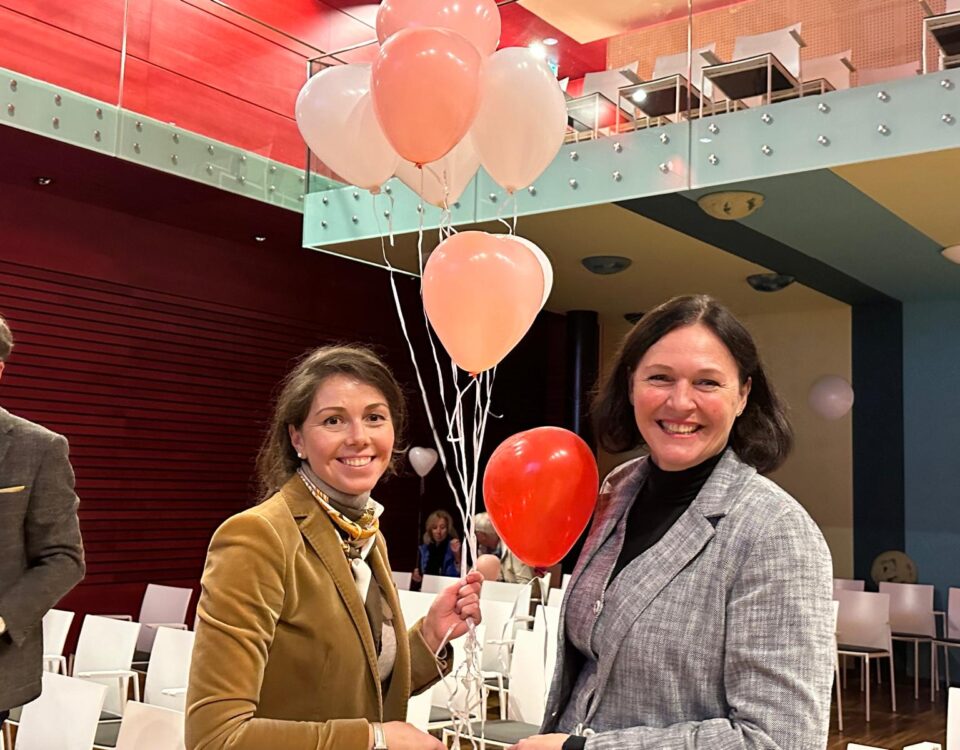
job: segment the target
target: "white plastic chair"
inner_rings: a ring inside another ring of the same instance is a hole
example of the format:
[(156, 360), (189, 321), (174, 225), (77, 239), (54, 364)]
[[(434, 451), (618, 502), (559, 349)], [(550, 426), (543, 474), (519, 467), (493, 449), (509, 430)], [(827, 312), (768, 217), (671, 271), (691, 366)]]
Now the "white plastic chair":
[(564, 589), (555, 588), (549, 590), (547, 606), (560, 608), (565, 593)]
[(135, 700), (140, 700), (139, 683), (136, 672), (131, 669), (137, 639), (141, 628), (141, 624), (95, 615), (86, 615), (82, 625), (73, 666), (73, 677), (95, 682), (110, 688), (104, 701), (104, 720), (117, 719), (122, 715), (130, 684), (132, 681)]
[[(162, 626), (186, 630), (186, 616), (193, 590), (189, 588), (175, 587), (151, 583), (147, 585), (142, 602), (137, 622), (144, 626), (141, 630), (136, 647), (138, 654), (138, 663), (145, 663), (151, 650), (157, 627)], [(133, 621), (132, 617), (126, 614), (118, 615), (102, 615), (102, 616), (129, 621)]]
[[(435, 594), (440, 592), (460, 579), (456, 577), (425, 574), (422, 581), (421, 592), (426, 593), (431, 593)], [(484, 587), (489, 584), (484, 584)]]
[(51, 609), (42, 617), (43, 658), (44, 670), (67, 675), (67, 666), (63, 651), (67, 637), (75, 615), (72, 611)]
[(887, 658), (890, 664), (890, 683), (892, 711), (896, 712), (895, 680), (892, 653), (892, 637), (889, 618), (890, 602), (889, 595), (882, 593), (851, 591), (838, 591), (839, 612), (837, 629), (838, 655), (862, 659), (861, 680), (861, 690), (866, 690), (866, 702), (865, 721), (870, 722), (870, 660)]
[(919, 645), (922, 643), (930, 645), (930, 700), (934, 700), (937, 683), (937, 674), (934, 641), (937, 635), (934, 611), (934, 585), (882, 582), (878, 585), (880, 592), (890, 595), (890, 622), (893, 640), (913, 643), (914, 659), (915, 699), (919, 698)]
[(150, 662), (146, 674), (143, 695), (145, 703), (182, 712), (185, 711), (185, 701), (195, 632), (162, 627), (157, 630)]
[(950, 687), (948, 691), (947, 725), (946, 732), (946, 745), (945, 750), (960, 750), (960, 688), (956, 688)]
[[(471, 718), (477, 720), (486, 715), (487, 707), (487, 692), (485, 688), (480, 696), (468, 693), (463, 686), (457, 684), (456, 673), (466, 658), (466, 637), (452, 641), (453, 653), (451, 672), (433, 687), (430, 692), (431, 700), (428, 730), (436, 730), (450, 725), (452, 717), (450, 710), (451, 705), (456, 709), (470, 714)], [(485, 627), (482, 623), (475, 628), (479, 645), (485, 641)]]
[(858, 591), (865, 591), (865, 581), (858, 579), (853, 579), (833, 578), (833, 588), (834, 596), (836, 596), (837, 591), (845, 590)]
[(528, 608), (532, 591), (532, 582), (524, 583), (510, 583), (502, 581), (484, 581), (481, 591), (481, 600), (485, 599), (489, 599), (514, 603), (518, 598), (525, 595)]
[(130, 703), (121, 723), (115, 750), (185, 750), (184, 737), (184, 716), (181, 712), (158, 706), (138, 703)]
[(16, 739), (16, 750), (90, 750), (93, 743), (104, 700), (107, 690), (105, 686), (44, 671), (41, 697), (23, 706)]
[(403, 572), (393, 571), (391, 572), (394, 583), (398, 590), (410, 590), (412, 579), (412, 572)]
[(960, 588), (952, 587), (948, 589), (948, 604), (943, 638), (937, 638), (934, 644), (936, 648), (943, 648), (944, 653), (946, 686), (950, 686), (950, 649), (960, 648)]
[(436, 598), (436, 593), (417, 592), (400, 589), (398, 593), (401, 609), (405, 623), (408, 628), (413, 626), (417, 621), (426, 615), (430, 607)]

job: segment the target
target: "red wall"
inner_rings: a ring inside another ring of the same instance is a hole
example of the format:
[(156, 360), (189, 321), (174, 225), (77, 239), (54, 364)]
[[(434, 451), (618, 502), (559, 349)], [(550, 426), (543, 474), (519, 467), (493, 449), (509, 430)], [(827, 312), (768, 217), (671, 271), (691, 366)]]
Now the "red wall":
[[(88, 566), (87, 578), (60, 605), (81, 612), (137, 612), (146, 582), (197, 587), (210, 534), (223, 519), (253, 502), (253, 459), (267, 420), (272, 390), (294, 357), (310, 347), (333, 339), (374, 343), (406, 384), (412, 413), (409, 443), (430, 445), (423, 412), (389, 291), (386, 272), (294, 246), (223, 239), (215, 225), (209, 233), (189, 230), (31, 187), (0, 182), (0, 309), (13, 328), (18, 345), (0, 383), (0, 402), (7, 409), (65, 434), (70, 438)], [(538, 424), (561, 422), (562, 402), (563, 319), (545, 313), (534, 330), (499, 370), (494, 410), (505, 416), (492, 424), (487, 451), (508, 434)], [(408, 570), (414, 563), (418, 517), (438, 506), (450, 507), (450, 495), (438, 470), (427, 480), (427, 498), (419, 500), (419, 481), (409, 473), (384, 484), (377, 494), (387, 507), (384, 523), (395, 567)], [(417, 304), (417, 286), (412, 280), (400, 279), (404, 295)], [(236, 197), (235, 215), (242, 216), (250, 204)], [(149, 178), (139, 186), (149, 207)]]

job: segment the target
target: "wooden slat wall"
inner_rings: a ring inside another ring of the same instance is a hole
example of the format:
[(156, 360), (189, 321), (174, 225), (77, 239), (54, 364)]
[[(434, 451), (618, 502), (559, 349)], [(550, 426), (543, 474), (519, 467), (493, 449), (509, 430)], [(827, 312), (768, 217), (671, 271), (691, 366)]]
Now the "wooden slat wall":
[[(6, 234), (0, 248), (0, 312), (10, 321), (17, 343), (0, 383), (0, 405), (68, 436), (75, 468), (88, 570), (86, 578), (60, 605), (79, 612), (136, 614), (147, 582), (197, 587), (210, 534), (222, 520), (254, 502), (253, 459), (267, 421), (275, 385), (302, 351), (330, 340), (373, 343), (405, 386), (410, 412), (407, 445), (430, 445), (431, 438), (384, 271), (299, 248), (234, 242), (0, 181), (0, 223)], [(547, 313), (498, 371), (494, 412), (503, 416), (492, 423), (486, 453), (508, 434), (540, 424), (560, 424), (563, 394), (563, 317)], [(419, 496), (419, 480), (408, 470), (378, 487), (377, 498), (387, 507), (383, 522), (395, 568), (409, 570), (414, 564), (419, 521), (435, 507), (454, 507), (441, 472), (428, 476), (425, 496)], [(400, 279), (401, 296), (413, 305), (420, 304), (415, 282)], [(144, 205), (149, 207), (149, 184), (143, 184)], [(245, 201), (237, 197), (237, 214), (243, 214)]]

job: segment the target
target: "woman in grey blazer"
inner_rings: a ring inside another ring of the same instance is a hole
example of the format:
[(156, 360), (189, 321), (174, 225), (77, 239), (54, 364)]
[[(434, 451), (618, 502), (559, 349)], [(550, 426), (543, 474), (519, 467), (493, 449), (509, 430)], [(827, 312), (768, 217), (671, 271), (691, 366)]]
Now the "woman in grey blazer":
[(646, 446), (650, 456), (632, 460), (613, 470), (602, 486), (594, 519), (562, 606), (559, 652), (541, 735), (520, 742), (520, 750), (720, 749), (820, 750), (826, 746), (833, 662), (832, 561), (820, 531), (802, 507), (776, 484), (760, 475), (783, 463), (793, 439), (783, 407), (767, 380), (752, 337), (729, 311), (707, 296), (678, 297), (648, 313), (627, 336), (594, 404), (598, 437), (614, 453)]

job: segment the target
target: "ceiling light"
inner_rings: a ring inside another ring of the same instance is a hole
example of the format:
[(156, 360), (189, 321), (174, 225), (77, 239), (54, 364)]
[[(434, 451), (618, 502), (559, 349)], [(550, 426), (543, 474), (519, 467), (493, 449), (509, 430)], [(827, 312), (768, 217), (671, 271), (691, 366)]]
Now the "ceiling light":
[(755, 192), (745, 191), (725, 191), (703, 195), (698, 198), (697, 202), (701, 209), (711, 217), (723, 220), (738, 220), (749, 216), (758, 210), (764, 203), (764, 195)]
[(547, 54), (546, 47), (540, 42), (534, 42), (529, 45), (529, 48), (535, 57), (542, 60), (546, 60)]
[(586, 269), (594, 274), (603, 275), (609, 275), (619, 273), (625, 270), (631, 265), (632, 261), (628, 258), (620, 256), (611, 256), (599, 255), (582, 258), (581, 262)]
[(762, 292), (777, 292), (794, 283), (795, 279), (793, 276), (773, 272), (769, 273), (754, 274), (747, 277), (747, 281), (754, 290)]
[(542, 40), (542, 43), (547, 46), (554, 46), (558, 44), (558, 39), (551, 37), (547, 37)]
[(624, 319), (631, 324), (635, 324), (641, 320), (644, 314), (643, 312), (629, 312), (624, 314)]
[(50, 185), (53, 181), (53, 179), (49, 177), (43, 176), (38, 176), (36, 179), (36, 183), (41, 186), (46, 186)]
[(941, 252), (944, 258), (954, 263), (960, 264), (960, 245), (955, 245), (944, 248)]
[(264, 235), (255, 235), (254, 238), (256, 242), (261, 243), (266, 241), (267, 237)]
[(635, 91), (631, 96), (631, 99), (636, 103), (640, 103), (644, 102), (647, 98), (647, 92), (642, 89)]

